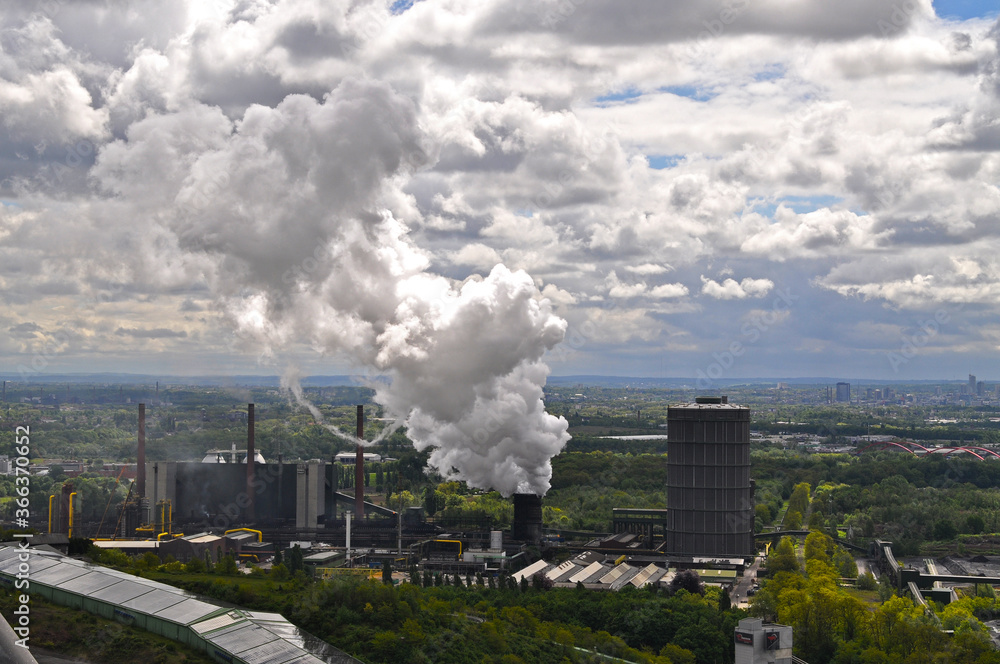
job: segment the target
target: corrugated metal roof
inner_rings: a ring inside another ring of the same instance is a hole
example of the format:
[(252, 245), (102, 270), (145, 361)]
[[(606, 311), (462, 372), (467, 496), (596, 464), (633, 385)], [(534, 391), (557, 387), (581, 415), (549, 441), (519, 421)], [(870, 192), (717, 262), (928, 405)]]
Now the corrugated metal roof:
[(218, 536), (208, 535), (204, 535), (202, 536), (198, 536), (191, 538), (182, 538), (189, 541), (189, 542), (202, 544), (205, 543), (210, 543), (222, 540), (223, 538)]
[(245, 651), (279, 639), (277, 635), (266, 629), (251, 622), (242, 622), (231, 628), (212, 635), (210, 639), (213, 643), (236, 655), (241, 655)]
[(32, 572), (30, 579), (33, 582), (38, 582), (50, 585), (58, 585), (65, 581), (80, 575), (81, 573), (79, 569), (73, 566), (63, 565), (56, 565), (48, 568), (40, 572)]
[(631, 579), (641, 572), (641, 570), (637, 568), (631, 568), (622, 574), (610, 584), (610, 590), (617, 591), (629, 584)]
[(244, 652), (240, 653), (239, 657), (243, 659), (249, 664), (282, 664), (301, 655), (304, 651), (286, 641), (277, 638), (276, 640)]
[(636, 587), (641, 587), (647, 584), (652, 576), (662, 569), (652, 563), (651, 563), (637, 573), (629, 582), (630, 584)]
[(606, 574), (599, 579), (599, 582), (603, 584), (611, 584), (626, 573), (631, 571), (633, 568), (626, 563), (622, 563), (612, 569)]
[(256, 621), (270, 621), (287, 622), (287, 620), (281, 615), (282, 614), (256, 611), (248, 611), (246, 613), (248, 618), (250, 618)]
[(143, 549), (154, 550), (159, 547), (160, 542), (152, 540), (113, 540), (104, 541), (93, 541), (94, 546), (103, 549)]
[(549, 564), (543, 560), (539, 560), (525, 568), (513, 574), (512, 576), (518, 583), (523, 578), (532, 576), (537, 573), (542, 571), (549, 567)]
[(599, 571), (604, 569), (603, 565), (599, 562), (594, 562), (583, 568), (571, 577), (570, 577), (569, 581), (573, 583), (582, 582)]
[(599, 579), (603, 577), (612, 568), (605, 564), (601, 564), (599, 569), (582, 581), (585, 584), (594, 584), (599, 582)]
[(192, 625), (192, 629), (200, 634), (204, 634), (216, 630), (229, 627), (239, 622), (245, 621), (246, 617), (239, 612), (232, 611), (202, 621)]
[(150, 615), (155, 615), (163, 610), (186, 600), (183, 595), (165, 590), (154, 589), (130, 600), (123, 602), (122, 606)]
[(185, 599), (184, 601), (162, 610), (155, 613), (156, 617), (183, 625), (189, 625), (202, 619), (218, 610), (220, 607), (200, 601), (196, 599)]
[(578, 566), (571, 561), (567, 561), (545, 572), (545, 577), (550, 580), (554, 581), (568, 573), (574, 572)]
[(58, 588), (62, 590), (89, 596), (96, 591), (119, 582), (119, 578), (106, 573), (93, 571), (95, 572), (89, 572), (63, 583)]
[(20, 560), (17, 556), (8, 559), (0, 563), (0, 571), (5, 571), (12, 570), (12, 573), (16, 573), (18, 566), (26, 562), (29, 566), (29, 570), (35, 572), (41, 571), (50, 567), (56, 564), (52, 559), (32, 553), (28, 557), (27, 561)]
[(151, 592), (150, 587), (128, 580), (122, 580), (117, 583), (94, 592), (90, 596), (107, 602), (119, 604)]

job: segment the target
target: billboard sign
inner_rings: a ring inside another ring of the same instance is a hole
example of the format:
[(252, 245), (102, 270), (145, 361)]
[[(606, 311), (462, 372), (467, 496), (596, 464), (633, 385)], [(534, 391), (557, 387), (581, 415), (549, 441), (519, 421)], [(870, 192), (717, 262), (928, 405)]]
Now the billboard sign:
[(780, 648), (780, 634), (777, 632), (769, 632), (765, 634), (765, 650), (775, 650)]
[(740, 644), (748, 645), (752, 646), (754, 642), (753, 635), (752, 633), (748, 633), (737, 631), (735, 633), (735, 643)]

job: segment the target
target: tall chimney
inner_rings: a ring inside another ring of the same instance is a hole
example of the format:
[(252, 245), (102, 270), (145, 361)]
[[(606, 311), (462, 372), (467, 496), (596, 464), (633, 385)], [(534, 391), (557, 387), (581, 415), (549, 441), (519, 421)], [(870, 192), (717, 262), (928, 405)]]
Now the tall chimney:
[(254, 403), (248, 403), (248, 429), (247, 452), (247, 481), (246, 492), (249, 500), (246, 511), (247, 520), (252, 522), (255, 518), (254, 509), (254, 497), (253, 488), (255, 464), (255, 454)]
[(138, 403), (138, 445), (137, 460), (136, 483), (139, 499), (146, 497), (145, 487), (145, 403)]
[[(355, 511), (357, 518), (364, 518), (364, 454), (362, 445), (358, 444), (356, 451), (355, 474)], [(357, 405), (357, 438), (364, 441), (364, 409), (363, 405)]]

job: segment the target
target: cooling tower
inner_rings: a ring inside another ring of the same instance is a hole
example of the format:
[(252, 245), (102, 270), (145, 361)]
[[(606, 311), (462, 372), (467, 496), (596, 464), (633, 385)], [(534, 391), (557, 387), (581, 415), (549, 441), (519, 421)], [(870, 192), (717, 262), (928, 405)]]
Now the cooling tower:
[(728, 404), (726, 397), (698, 397), (695, 404), (668, 407), (668, 451), (666, 552), (675, 555), (722, 557), (745, 557), (753, 554), (754, 498), (750, 472), (750, 408)]

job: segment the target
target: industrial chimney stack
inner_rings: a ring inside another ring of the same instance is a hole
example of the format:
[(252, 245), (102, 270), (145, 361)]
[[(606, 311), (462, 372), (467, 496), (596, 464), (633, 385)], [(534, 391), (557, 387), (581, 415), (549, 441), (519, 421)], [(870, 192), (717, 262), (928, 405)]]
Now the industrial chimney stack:
[(139, 499), (146, 498), (145, 485), (146, 476), (145, 473), (145, 403), (138, 403), (138, 445), (137, 458), (136, 485)]
[[(355, 474), (355, 512), (357, 518), (364, 518), (364, 454), (362, 445), (358, 443), (356, 451)], [(357, 438), (364, 441), (364, 409), (363, 405), (357, 405)]]
[(248, 498), (248, 504), (246, 510), (246, 517), (249, 522), (254, 521), (255, 517), (254, 493), (253, 489), (255, 465), (255, 418), (254, 403), (248, 403), (248, 431), (247, 448), (246, 491)]

